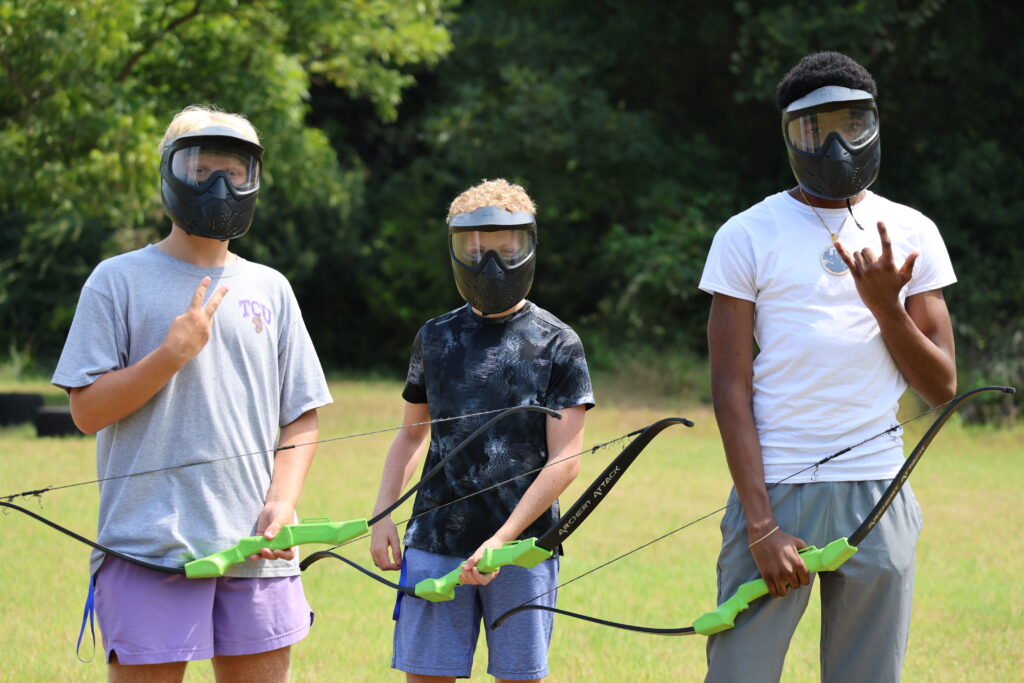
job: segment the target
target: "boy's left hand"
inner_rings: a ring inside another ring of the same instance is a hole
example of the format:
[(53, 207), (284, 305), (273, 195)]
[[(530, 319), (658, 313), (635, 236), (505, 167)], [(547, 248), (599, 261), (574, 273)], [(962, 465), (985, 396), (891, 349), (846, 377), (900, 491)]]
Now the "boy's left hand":
[[(261, 512), (256, 529), (256, 534), (262, 534), (267, 540), (272, 540), (284, 525), (294, 523), (295, 517), (295, 507), (284, 503), (277, 503), (267, 502)], [(247, 559), (252, 560), (266, 559), (271, 560), (292, 560), (295, 556), (294, 548), (275, 550), (264, 548), (257, 554), (250, 555)]]
[(482, 573), (475, 567), (481, 559), (486, 548), (492, 548), (496, 549), (503, 546), (505, 542), (495, 537), (492, 537), (486, 541), (462, 564), (459, 579), (463, 585), (487, 585), (499, 574), (500, 568), (490, 573)]
[(869, 247), (849, 254), (840, 242), (835, 243), (836, 249), (849, 269), (863, 303), (876, 315), (890, 307), (901, 308), (899, 301), (899, 292), (910, 281), (919, 252), (910, 253), (900, 268), (896, 267), (890, 238), (883, 222), (879, 221), (876, 226), (881, 240), (882, 252), (878, 259)]

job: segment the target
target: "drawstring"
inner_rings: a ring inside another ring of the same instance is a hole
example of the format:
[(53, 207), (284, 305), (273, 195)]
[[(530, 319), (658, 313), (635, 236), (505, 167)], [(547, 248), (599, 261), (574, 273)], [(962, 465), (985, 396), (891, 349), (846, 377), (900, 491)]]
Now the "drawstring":
[[(83, 612), (82, 621), (76, 647), (76, 655), (81, 663), (90, 663), (95, 656), (96, 642), (94, 621), (95, 609), (95, 575), (90, 575), (89, 586), (87, 597)], [(81, 658), (80, 650), (86, 626), (88, 620), (92, 641), (92, 652), (88, 660)]]

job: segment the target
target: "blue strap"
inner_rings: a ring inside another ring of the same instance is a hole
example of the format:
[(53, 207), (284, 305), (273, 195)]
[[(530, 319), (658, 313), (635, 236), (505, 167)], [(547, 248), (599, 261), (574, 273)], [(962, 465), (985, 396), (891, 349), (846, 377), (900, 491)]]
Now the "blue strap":
[[(399, 619), (401, 603), (405, 594), (401, 591), (397, 591), (397, 596), (395, 606), (393, 612), (393, 620), (396, 621)], [(400, 576), (398, 583), (403, 586), (408, 585), (406, 584), (407, 576), (407, 562), (406, 557), (404, 554), (401, 565)]]
[[(90, 663), (93, 659), (95, 655), (96, 644), (94, 620), (95, 610), (95, 576), (90, 574), (89, 587), (87, 597), (84, 608), (81, 626), (76, 647), (76, 655), (81, 663)], [(82, 659), (80, 653), (80, 649), (87, 621), (89, 624), (92, 640), (92, 653), (88, 660)]]

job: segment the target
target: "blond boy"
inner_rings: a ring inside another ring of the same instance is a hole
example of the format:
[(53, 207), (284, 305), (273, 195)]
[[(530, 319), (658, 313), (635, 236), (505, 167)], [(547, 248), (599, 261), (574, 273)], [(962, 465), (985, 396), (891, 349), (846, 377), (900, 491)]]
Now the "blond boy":
[[(191, 106), (174, 117), (160, 145), (162, 199), (173, 226), (164, 240), (99, 263), (85, 284), (53, 383), (69, 391), (73, 418), (83, 431), (96, 434), (99, 479), (148, 470), (164, 470), (153, 474), (106, 480), (100, 484), (99, 541), (131, 558), (132, 562), (94, 551), (91, 562), (98, 618), (112, 681), (182, 680), (188, 660), (212, 658), (217, 680), (287, 681), (290, 645), (306, 636), (312, 620), (293, 550), (265, 550), (216, 579), (190, 579), (172, 573), (185, 562), (232, 545), (241, 537), (259, 533), (271, 538), (295, 517), (295, 507), (315, 446), (303, 446), (274, 455), (274, 446), (314, 442), (317, 438), (317, 408), (332, 401), (288, 280), (272, 269), (242, 259), (229, 250), (230, 241), (249, 230), (259, 189), (263, 151), (254, 128), (243, 116)], [(176, 464), (221, 459), (209, 465), (173, 469)], [(225, 460), (225, 456), (242, 453), (258, 454)]]
[[(404, 558), (394, 522), (387, 518), (373, 527), (371, 554), (377, 567), (389, 570), (402, 568), (406, 583), (444, 574), (461, 564), (460, 586), (454, 601), (437, 603), (398, 598), (392, 667), (406, 672), (408, 681), (440, 681), (469, 676), (482, 618), (488, 643), (489, 673), (499, 680), (537, 680), (547, 675), (547, 652), (552, 630), (552, 614), (538, 611), (514, 625), (492, 631), (487, 625), (503, 612), (541, 594), (540, 603), (553, 605), (558, 567), (558, 555), (529, 570), (513, 565), (487, 575), (475, 568), (484, 551), (509, 541), (537, 535), (558, 519), (557, 497), (578, 473), (578, 458), (443, 507), (439, 506), (578, 452), (582, 443), (585, 411), (595, 403), (582, 343), (569, 326), (525, 299), (532, 283), (537, 246), (534, 204), (521, 186), (495, 179), (471, 188), (452, 201), (448, 219), (448, 246), (457, 288), (468, 304), (425, 323), (415, 338), (404, 392), (404, 423), (408, 425), (521, 405), (542, 405), (562, 412), (561, 421), (535, 413), (515, 415), (495, 425), (446, 468), (446, 475), (427, 480), (413, 504), (416, 518), (406, 530)], [(377, 503), (378, 511), (395, 500), (417, 466), (427, 434), (432, 438), (424, 467), (429, 468), (482, 423), (485, 417), (414, 426), (399, 433), (388, 452)]]

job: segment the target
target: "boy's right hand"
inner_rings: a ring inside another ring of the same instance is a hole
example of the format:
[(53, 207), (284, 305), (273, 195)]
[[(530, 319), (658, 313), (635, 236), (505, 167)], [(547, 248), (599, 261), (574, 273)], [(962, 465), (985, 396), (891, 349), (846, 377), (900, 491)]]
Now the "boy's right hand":
[(400, 570), (402, 558), (401, 546), (396, 525), (391, 519), (387, 518), (372, 526), (370, 552), (374, 563), (380, 570)]
[(183, 365), (196, 356), (204, 347), (209, 339), (213, 316), (228, 290), (226, 286), (220, 287), (204, 307), (203, 302), (212, 279), (208, 276), (203, 278), (196, 290), (188, 308), (185, 312), (174, 319), (162, 344), (179, 362)]
[(790, 535), (780, 529), (749, 549), (772, 597), (784, 597), (788, 591), (810, 584), (810, 576), (798, 550), (808, 545), (802, 539)]

